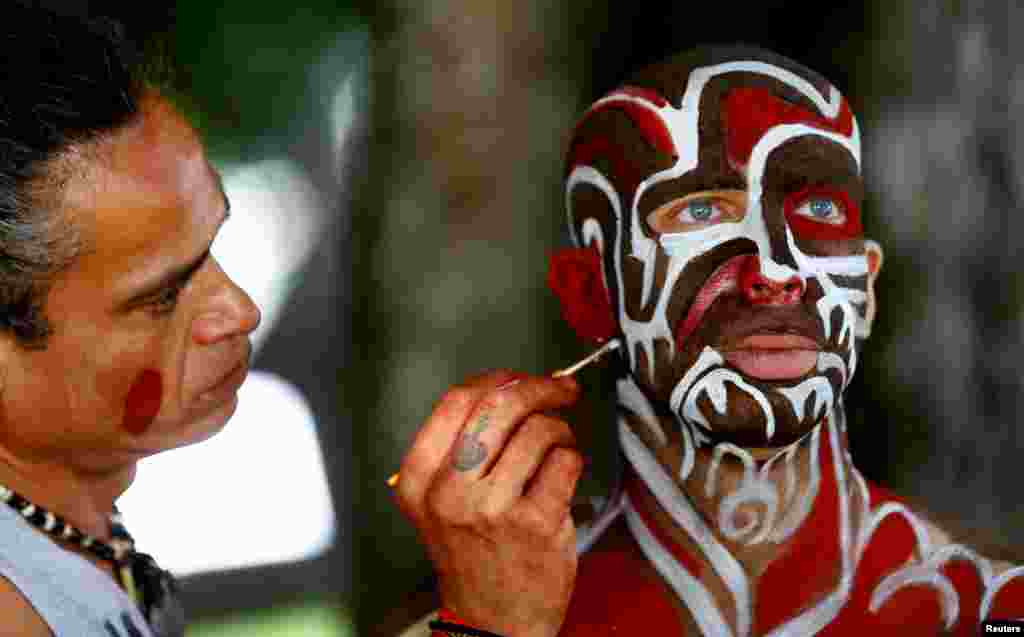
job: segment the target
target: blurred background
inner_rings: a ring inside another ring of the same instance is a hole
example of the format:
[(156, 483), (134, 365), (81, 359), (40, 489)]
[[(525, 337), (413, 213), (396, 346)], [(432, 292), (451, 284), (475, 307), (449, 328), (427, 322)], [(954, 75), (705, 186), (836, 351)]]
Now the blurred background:
[[(412, 529), (399, 514), (385, 484), (435, 400), (451, 384), (484, 368), (507, 367), (538, 373), (563, 366), (583, 355), (544, 285), (548, 253), (567, 244), (561, 189), (562, 161), (571, 127), (588, 104), (640, 66), (701, 43), (742, 41), (776, 50), (822, 73), (845, 92), (861, 122), (868, 196), (865, 226), (886, 250), (875, 331), (847, 397), (854, 460), (869, 477), (903, 494), (990, 555), (1024, 562), (1024, 523), (1016, 481), (1023, 441), (1017, 425), (1024, 329), (1018, 210), (1024, 190), (1024, 132), (1017, 118), (1024, 101), (1024, 48), (1012, 30), (1024, 17), (1011, 1), (872, 0), (847, 4), (775, 0), (748, 4), (555, 0), (299, 0), (291, 2), (179, 0), (114, 11), (139, 35), (173, 27), (173, 42), (185, 82), (184, 106), (203, 132), (236, 211), (213, 252), (265, 310), (253, 376), (242, 391), (239, 413), (217, 440), (151, 460), (122, 503), (140, 545), (182, 576), (187, 604), (197, 623), (188, 635), (389, 635), (430, 608), (430, 570)], [(595, 495), (607, 488), (615, 463), (607, 377), (598, 369), (582, 374), (586, 399), (569, 417), (592, 464), (580, 490)], [(101, 4), (68, 0), (61, 7)]]

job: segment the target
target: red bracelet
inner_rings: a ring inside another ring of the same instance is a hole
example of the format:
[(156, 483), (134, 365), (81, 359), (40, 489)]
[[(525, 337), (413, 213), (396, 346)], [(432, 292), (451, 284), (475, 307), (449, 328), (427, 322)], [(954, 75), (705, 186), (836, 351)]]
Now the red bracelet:
[[(468, 625), (461, 620), (446, 608), (439, 608), (436, 621), (451, 624)], [(441, 630), (433, 630), (430, 637), (448, 637), (448, 633)], [(433, 624), (429, 627), (433, 628)]]
[(436, 621), (431, 621), (427, 626), (432, 629), (432, 637), (501, 637), (501, 636), (491, 632), (477, 628), (471, 626), (459, 618), (453, 613), (442, 607), (438, 612), (438, 617)]

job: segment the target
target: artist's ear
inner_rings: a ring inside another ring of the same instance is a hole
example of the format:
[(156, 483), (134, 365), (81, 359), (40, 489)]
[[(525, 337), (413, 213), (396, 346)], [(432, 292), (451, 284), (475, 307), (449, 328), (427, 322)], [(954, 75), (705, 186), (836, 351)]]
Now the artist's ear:
[(877, 310), (877, 301), (875, 293), (874, 285), (883, 264), (883, 253), (879, 244), (872, 240), (865, 240), (865, 251), (867, 260), (868, 272), (867, 276), (865, 329), (866, 331), (865, 337), (869, 335)]

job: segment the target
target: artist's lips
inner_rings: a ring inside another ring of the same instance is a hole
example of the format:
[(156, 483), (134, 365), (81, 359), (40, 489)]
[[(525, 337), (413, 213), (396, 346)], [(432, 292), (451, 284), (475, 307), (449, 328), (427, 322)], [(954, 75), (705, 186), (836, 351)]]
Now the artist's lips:
[(235, 394), (242, 384), (248, 372), (248, 357), (244, 357), (237, 365), (214, 384), (200, 394), (199, 399), (201, 402), (220, 401), (229, 398)]
[(731, 348), (721, 352), (728, 363), (750, 377), (766, 380), (781, 380), (801, 377), (815, 367), (819, 349), (817, 343), (808, 337), (794, 334), (755, 334), (743, 338)]

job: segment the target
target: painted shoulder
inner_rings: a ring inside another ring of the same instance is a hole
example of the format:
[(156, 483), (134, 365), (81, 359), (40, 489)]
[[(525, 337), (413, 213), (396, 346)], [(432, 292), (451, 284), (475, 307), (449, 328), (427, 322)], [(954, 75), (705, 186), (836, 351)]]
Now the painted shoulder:
[(860, 531), (856, 548), (857, 578), (864, 589), (859, 594), (855, 583), (851, 602), (859, 598), (867, 603), (869, 611), (880, 618), (906, 615), (907, 609), (913, 607), (920, 621), (941, 622), (939, 628), (956, 635), (971, 635), (981, 620), (1024, 617), (1024, 566), (990, 560), (966, 545), (954, 542), (949, 533), (885, 489), (873, 484), (866, 483), (871, 505)]

